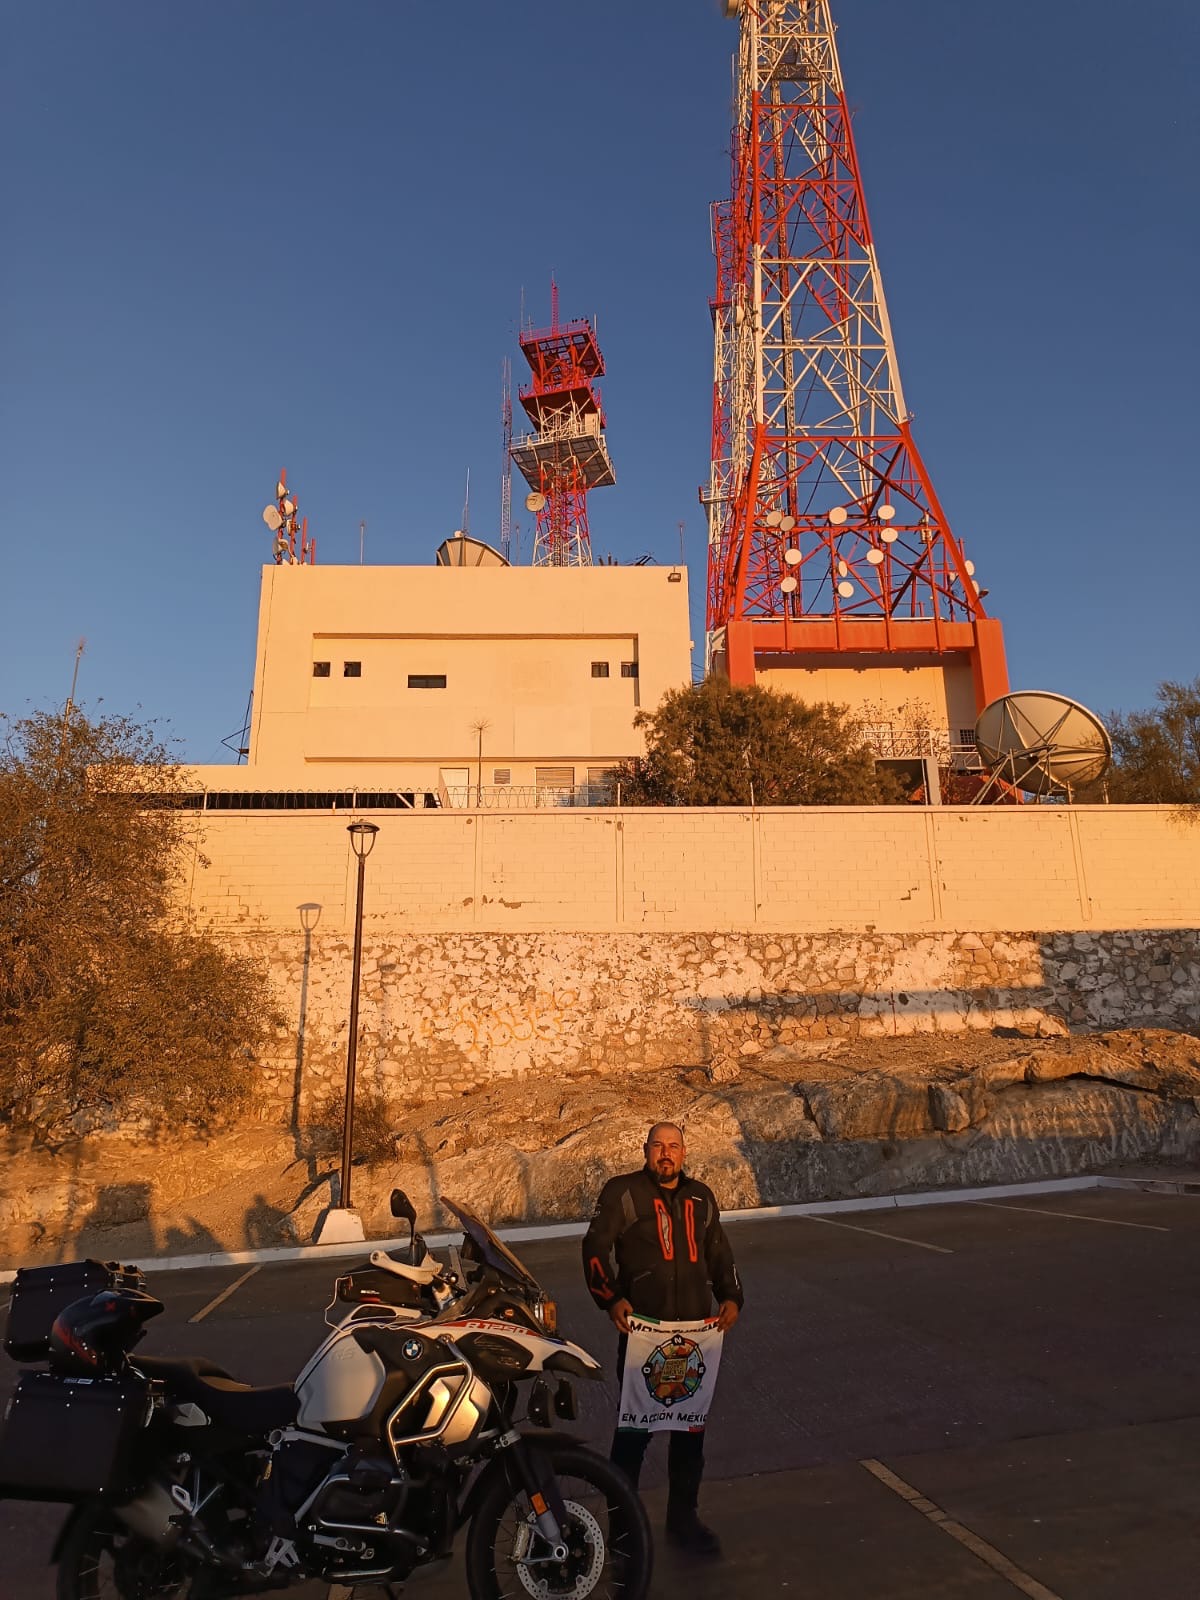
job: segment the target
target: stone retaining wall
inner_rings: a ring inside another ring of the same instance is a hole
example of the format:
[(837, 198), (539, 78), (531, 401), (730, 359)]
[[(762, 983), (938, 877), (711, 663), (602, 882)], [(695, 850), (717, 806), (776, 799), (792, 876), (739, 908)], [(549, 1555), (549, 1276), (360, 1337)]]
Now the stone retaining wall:
[[(1200, 1021), (1200, 932), (1174, 929), (1161, 931), (1035, 934), (433, 934), (367, 938), (361, 1002), (360, 1080), (404, 1098), (457, 1097), (496, 1079), (649, 1069), (678, 1064), (710, 1063), (718, 1076), (735, 1062), (781, 1045), (817, 1056), (832, 1054), (838, 1041), (971, 1029), (1154, 1026), (1196, 1028)], [(309, 933), (241, 935), (269, 956), (289, 1024), (264, 1072), (263, 1116), (272, 1120), (340, 1079), (344, 1068), (351, 954), (346, 937)]]

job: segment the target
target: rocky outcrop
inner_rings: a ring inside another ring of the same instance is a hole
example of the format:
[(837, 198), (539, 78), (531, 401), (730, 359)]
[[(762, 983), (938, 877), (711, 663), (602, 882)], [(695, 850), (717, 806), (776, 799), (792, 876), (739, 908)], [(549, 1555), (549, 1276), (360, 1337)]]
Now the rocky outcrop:
[[(425, 1226), (446, 1221), (439, 1199), (448, 1194), (498, 1223), (587, 1217), (607, 1176), (638, 1164), (646, 1127), (662, 1116), (685, 1125), (691, 1170), (712, 1184), (727, 1209), (1021, 1180), (1101, 1170), (1121, 1162), (1200, 1162), (1200, 1038), (1164, 1029), (1046, 1038), (1005, 1036), (875, 1045), (869, 1057), (831, 1045), (822, 1057), (780, 1046), (746, 1056), (723, 1078), (701, 1065), (568, 1078), (544, 1076), (491, 1086), (450, 1104), (441, 1099), (410, 1108), (396, 1123), (394, 1160), (355, 1169), (353, 1198), (372, 1234), (392, 1233), (387, 1197), (396, 1182), (410, 1191)], [(335, 1142), (259, 1129), (197, 1145), (139, 1146), (128, 1141), (91, 1141), (53, 1157), (10, 1150), (0, 1185), (0, 1248), (9, 1263), (87, 1251), (127, 1256), (306, 1241), (337, 1192)]]

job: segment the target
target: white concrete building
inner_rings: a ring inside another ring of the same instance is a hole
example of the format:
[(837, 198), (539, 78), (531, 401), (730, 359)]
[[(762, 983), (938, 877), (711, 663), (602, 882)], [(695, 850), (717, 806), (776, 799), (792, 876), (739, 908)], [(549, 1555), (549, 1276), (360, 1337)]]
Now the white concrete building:
[(411, 793), (416, 806), (428, 805), (586, 803), (585, 785), (600, 790), (613, 763), (645, 748), (632, 720), (639, 709), (654, 709), (665, 691), (691, 682), (687, 573), (680, 567), (390, 567), (283, 564), (263, 568), (248, 764), (192, 768), (198, 787), (228, 793)]

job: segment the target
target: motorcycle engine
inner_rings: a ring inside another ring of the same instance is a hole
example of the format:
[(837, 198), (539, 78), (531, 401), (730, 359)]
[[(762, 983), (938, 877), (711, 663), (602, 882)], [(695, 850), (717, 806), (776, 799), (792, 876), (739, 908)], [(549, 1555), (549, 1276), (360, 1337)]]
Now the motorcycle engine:
[(396, 1527), (409, 1493), (409, 1481), (404, 1469), (381, 1456), (350, 1454), (328, 1474), (304, 1516), (304, 1524), (320, 1531), (335, 1530), (341, 1533), (357, 1530), (378, 1535), (380, 1531)]

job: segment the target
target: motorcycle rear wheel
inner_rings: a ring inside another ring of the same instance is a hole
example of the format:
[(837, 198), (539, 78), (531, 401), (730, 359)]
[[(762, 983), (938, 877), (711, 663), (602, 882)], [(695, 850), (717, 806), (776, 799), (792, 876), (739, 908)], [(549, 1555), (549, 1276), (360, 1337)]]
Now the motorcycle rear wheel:
[(169, 1557), (163, 1557), (121, 1525), (106, 1506), (96, 1501), (74, 1514), (61, 1544), (56, 1581), (56, 1600), (187, 1600), (192, 1577)]
[(532, 1514), (526, 1499), (499, 1474), (483, 1496), (471, 1522), (466, 1545), (467, 1582), (471, 1600), (645, 1600), (652, 1574), (653, 1546), (649, 1525), (639, 1495), (623, 1474), (607, 1460), (584, 1446), (555, 1445), (547, 1449), (569, 1517), (564, 1530), (568, 1559), (560, 1564), (545, 1561), (545, 1546), (533, 1529)]

